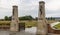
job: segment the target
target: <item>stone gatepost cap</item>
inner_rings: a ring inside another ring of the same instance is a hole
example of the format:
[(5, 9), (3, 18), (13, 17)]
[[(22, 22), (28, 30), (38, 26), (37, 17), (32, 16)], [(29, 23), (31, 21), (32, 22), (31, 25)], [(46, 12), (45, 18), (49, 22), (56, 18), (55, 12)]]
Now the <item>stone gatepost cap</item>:
[(39, 3), (46, 3), (44, 1), (40, 1)]
[(19, 7), (17, 5), (13, 5), (13, 7)]

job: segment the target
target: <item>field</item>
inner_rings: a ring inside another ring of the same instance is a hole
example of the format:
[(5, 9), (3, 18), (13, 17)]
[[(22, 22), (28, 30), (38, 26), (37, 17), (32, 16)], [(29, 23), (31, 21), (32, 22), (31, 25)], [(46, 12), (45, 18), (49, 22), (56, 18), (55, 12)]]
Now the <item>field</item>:
[[(19, 24), (20, 22), (23, 23), (24, 22), (25, 23), (25, 27), (32, 26), (30, 27), (35, 26), (36, 26), (37, 22), (38, 21), (20, 21)], [(10, 21), (0, 21), (0, 24), (4, 24), (2, 25), (6, 24), (10, 24), (12, 22)]]
[[(25, 23), (25, 27), (30, 27), (28, 26), (33, 27), (37, 26), (38, 21), (33, 20), (31, 21), (27, 21), (29, 20), (25, 21), (19, 21), (19, 23), (25, 22), (23, 23)], [(0, 21), (0, 24), (10, 24), (12, 22), (10, 21)], [(50, 20), (49, 19), (48, 24), (55, 22), (57, 21)]]
[(26, 22), (25, 23), (25, 27), (32, 26), (33, 27), (37, 26), (37, 23), (39, 22), (35, 21), (28, 21)]

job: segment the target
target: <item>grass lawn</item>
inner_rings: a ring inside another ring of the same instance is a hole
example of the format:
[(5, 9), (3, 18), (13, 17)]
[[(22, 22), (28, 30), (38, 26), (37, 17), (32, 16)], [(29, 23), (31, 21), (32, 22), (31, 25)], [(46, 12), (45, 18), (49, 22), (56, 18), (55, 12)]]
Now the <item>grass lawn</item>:
[(55, 29), (59, 29), (60, 31), (60, 23), (56, 24), (58, 25), (53, 26)]

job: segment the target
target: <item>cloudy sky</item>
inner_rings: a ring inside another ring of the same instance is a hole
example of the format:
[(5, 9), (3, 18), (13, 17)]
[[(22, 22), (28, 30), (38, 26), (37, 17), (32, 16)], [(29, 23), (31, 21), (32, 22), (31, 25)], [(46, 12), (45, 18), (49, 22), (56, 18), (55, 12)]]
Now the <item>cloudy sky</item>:
[(45, 10), (46, 8), (46, 16), (49, 17), (60, 17), (60, 0), (45, 0), (46, 4), (45, 6), (46, 6)]
[[(18, 5), (19, 9), (18, 14), (19, 12), (19, 16), (21, 16), (30, 15), (34, 17), (38, 17), (38, 8), (39, 10), (38, 6), (39, 8), (38, 4), (39, 6), (39, 1), (42, 1), (40, 0), (0, 0), (0, 18), (4, 18), (4, 16), (11, 16), (12, 14), (12, 6), (14, 5)], [(59, 11), (60, 7), (60, 0), (42, 0), (46, 2), (45, 7), (46, 13), (46, 17), (59, 17), (60, 15), (60, 9)]]

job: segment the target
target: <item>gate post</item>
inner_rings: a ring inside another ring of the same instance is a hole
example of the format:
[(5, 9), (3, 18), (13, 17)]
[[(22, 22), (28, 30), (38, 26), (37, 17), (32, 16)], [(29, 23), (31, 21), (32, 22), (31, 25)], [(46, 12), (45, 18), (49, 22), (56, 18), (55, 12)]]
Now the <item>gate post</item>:
[(47, 25), (45, 17), (45, 2), (44, 1), (40, 1), (39, 4), (39, 8), (38, 19), (37, 30), (37, 35), (47, 35)]
[(13, 16), (12, 14), (12, 20), (10, 26), (10, 32), (11, 30), (10, 35), (15, 35), (19, 30), (17, 29), (19, 29), (18, 25), (19, 21), (18, 16), (18, 6), (14, 5), (16, 6), (13, 6), (13, 14), (12, 12)]

